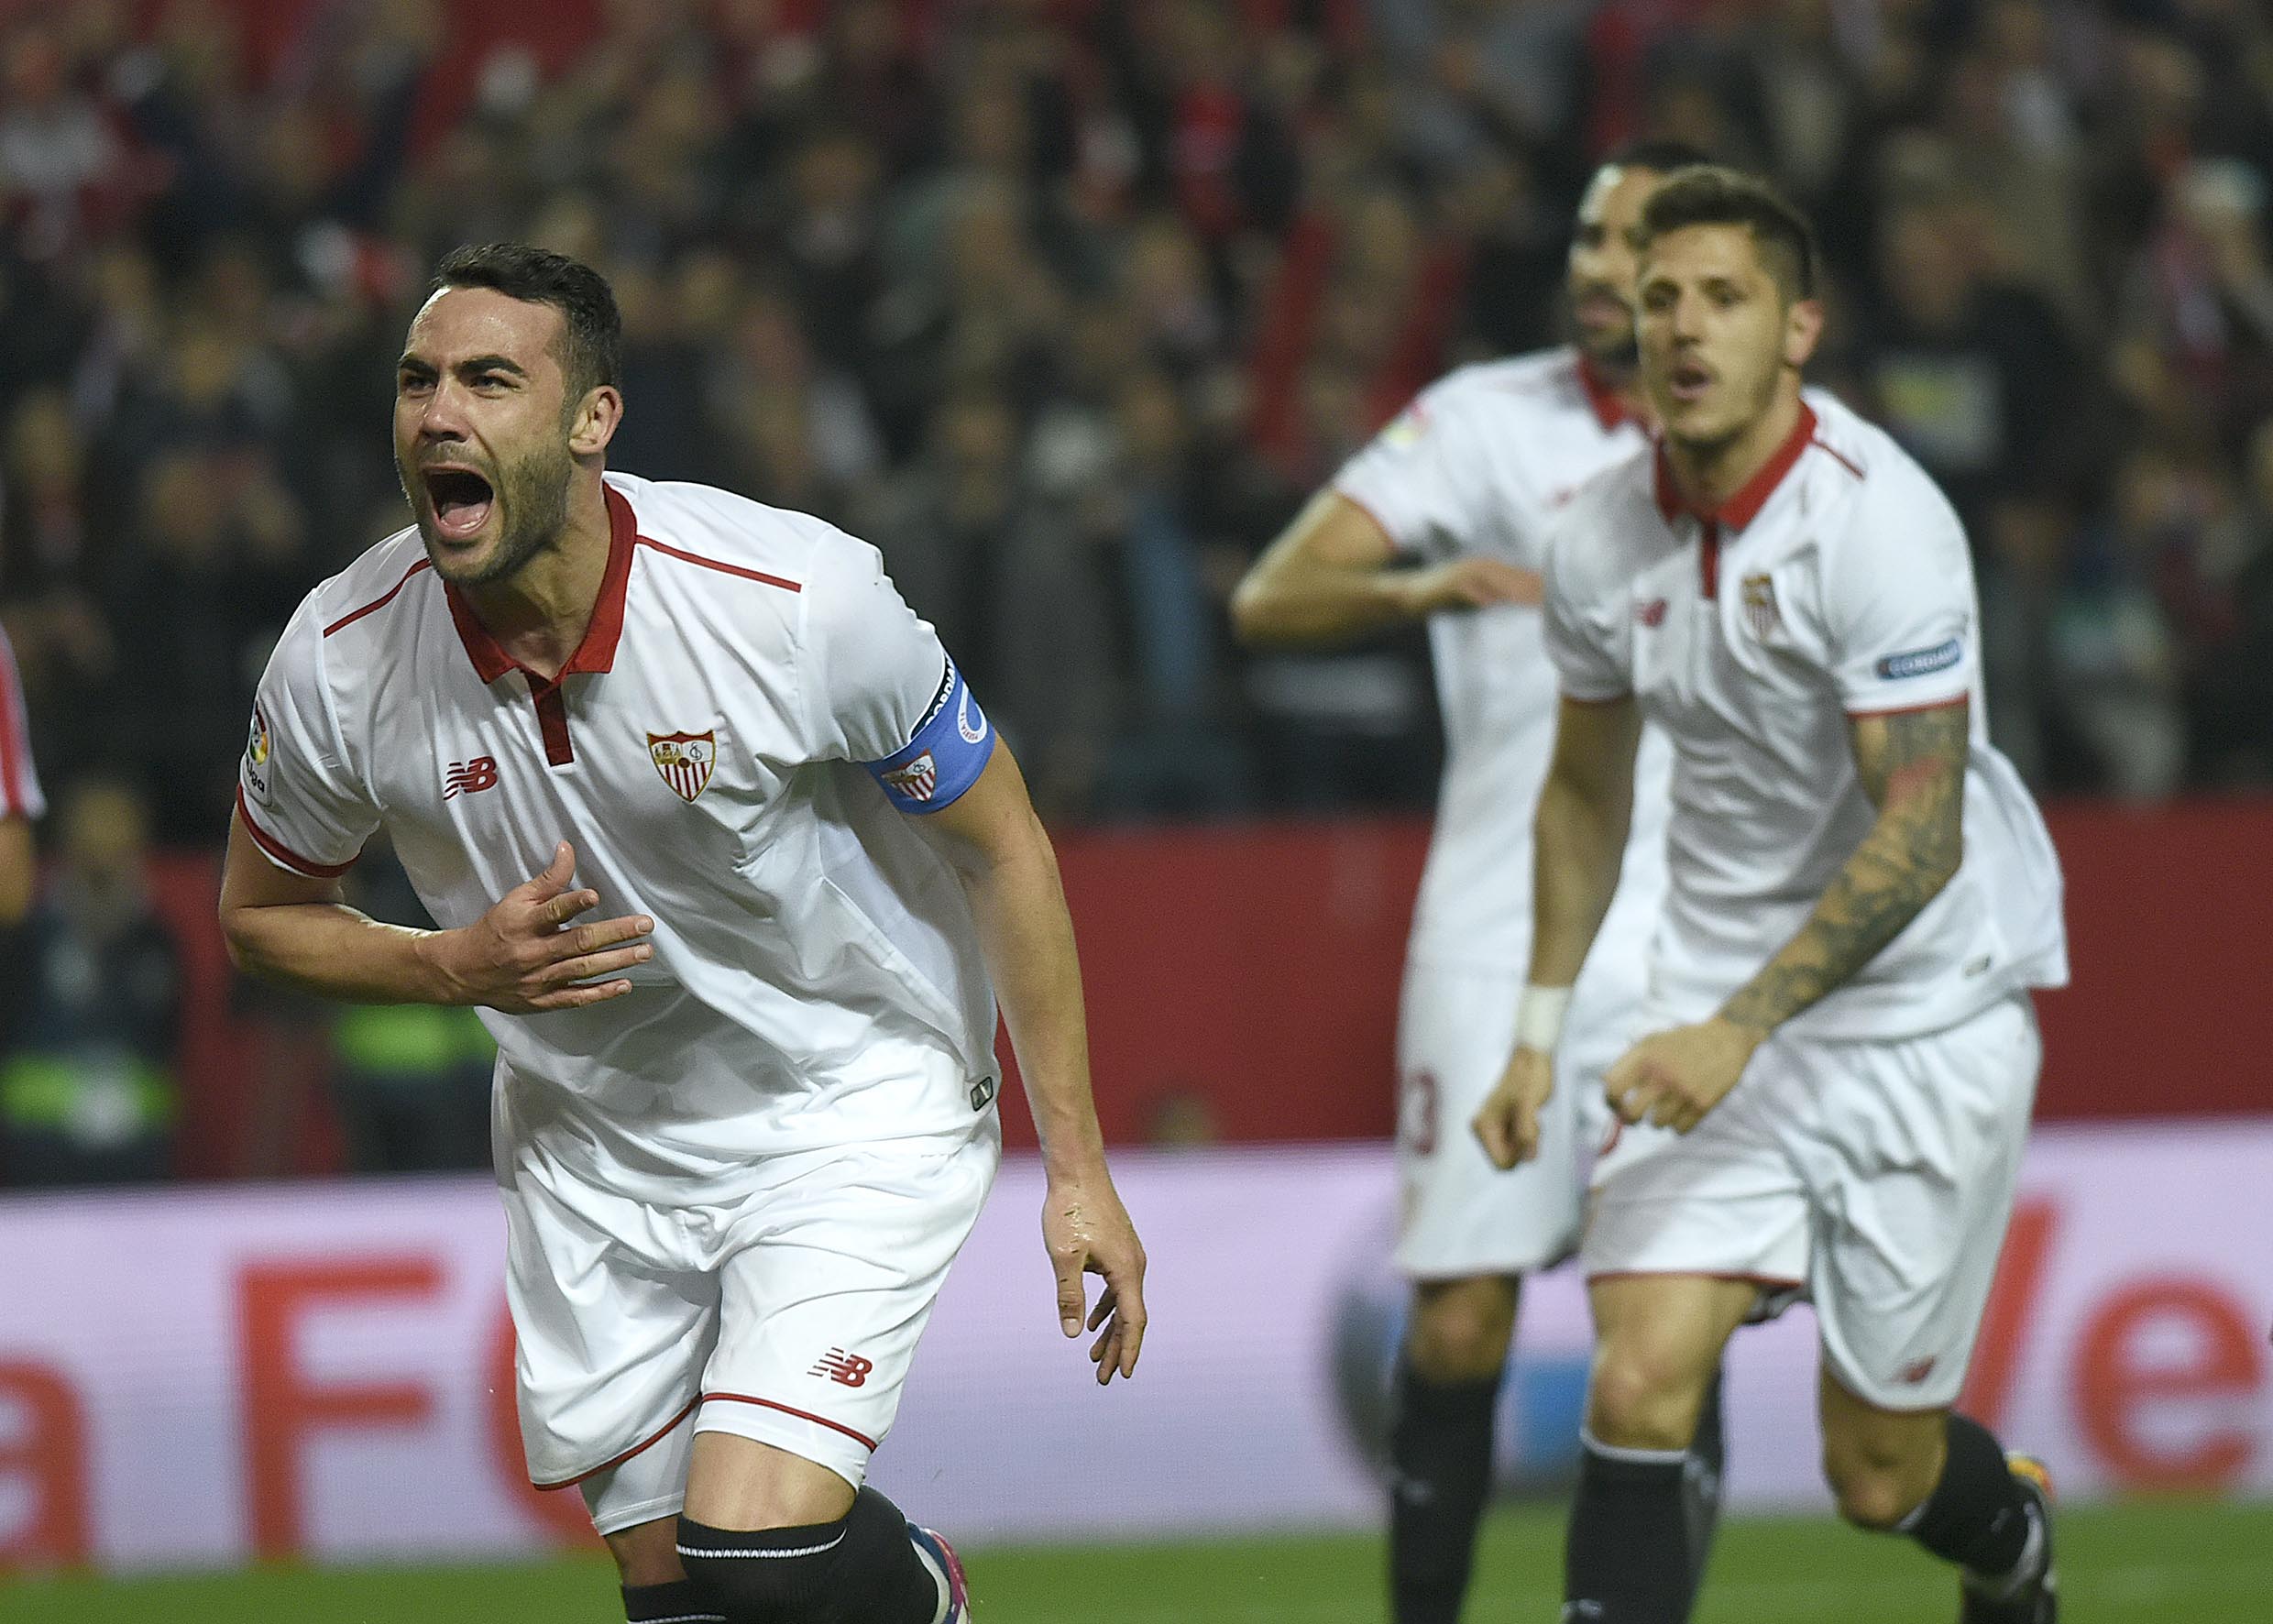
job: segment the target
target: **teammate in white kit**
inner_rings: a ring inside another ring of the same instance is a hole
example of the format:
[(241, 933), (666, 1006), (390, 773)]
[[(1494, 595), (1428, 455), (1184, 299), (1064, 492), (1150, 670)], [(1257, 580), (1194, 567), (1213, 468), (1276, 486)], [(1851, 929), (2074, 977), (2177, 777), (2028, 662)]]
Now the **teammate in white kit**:
[[(242, 967), (338, 998), (478, 1004), (499, 1044), (494, 1144), (507, 1215), (522, 1428), (533, 1482), (579, 1486), (620, 1567), (630, 1619), (934, 1624), (968, 1616), (954, 1553), (862, 1483), (945, 1273), (975, 1221), (999, 1158), (994, 990), (1016, 1043), (1049, 1171), (1043, 1223), (1066, 1335), (1081, 1334), (1086, 1268), (1107, 1282), (1089, 1323), (1099, 1381), (1134, 1373), (1144, 1331), (1143, 1254), (1107, 1172), (1090, 1089), (1074, 942), (1050, 850), (1016, 770), (929, 627), (902, 604), (873, 550), (819, 521), (706, 488), (602, 473), (620, 412), (613, 296), (587, 268), (535, 248), (495, 247), (453, 253), (412, 327), (396, 381), (395, 455), (416, 521), (309, 595), (264, 676), (242, 771), (221, 909), (233, 956)], [(379, 925), (339, 905), (335, 881), (381, 825), (440, 929), (423, 934)]]
[[(1460, 369), (1433, 386), (1336, 476), (1257, 564), (1232, 603), (1238, 632), (1257, 644), (1344, 639), (1424, 617), (1428, 621), (1447, 750), (1434, 833), (1414, 914), (1399, 1026), (1400, 1223), (1396, 1260), (1414, 1288), (1393, 1398), (1390, 1585), (1399, 1624), (1449, 1624), (1459, 1616), (1490, 1477), (1494, 1412), (1516, 1318), (1521, 1275), (1567, 1256), (1577, 1240), (1587, 1145), (1609, 1123), (1598, 1112), (1589, 1136), (1573, 1089), (1548, 1110), (1538, 1163), (1512, 1179), (1495, 1169), (1466, 1129), (1505, 1065), (1529, 950), (1529, 827), (1552, 747), (1556, 693), (1538, 608), (1548, 531), (1579, 484), (1644, 445), (1634, 376), (1631, 228), (1644, 199), (1666, 173), (1703, 159), (1678, 144), (1651, 142), (1618, 154), (1596, 172), (1581, 203), (1566, 267), (1576, 345)], [(1653, 737), (1609, 943), (1580, 982), (1565, 1062), (1588, 1076), (1612, 1060), (1642, 989), (1642, 955), (1662, 891), (1665, 747)], [(1718, 1406), (1700, 1436), (1699, 1514), (1708, 1520), (1718, 1481)]]
[(34, 897), (38, 861), (30, 825), (44, 813), (45, 803), (30, 754), (27, 714), (23, 701), (20, 675), (5, 634), (0, 631), (0, 927), (15, 924), (25, 916)]
[(1978, 1624), (2046, 1624), (2055, 1608), (2041, 1468), (2012, 1465), (1988, 1432), (1949, 1408), (1960, 1391), (2010, 1210), (2040, 1055), (2027, 990), (2065, 981), (2058, 861), (2030, 798), (1984, 734), (1978, 618), (1965, 534), (1939, 489), (1888, 436), (1833, 402), (1803, 400), (1799, 375), (1821, 332), (1812, 241), (1804, 219), (1769, 188), (1723, 170), (1694, 170), (1662, 185), (1642, 211), (1638, 302), (1642, 372), (1664, 439), (1593, 481), (1572, 503), (1547, 566), (1547, 637), (1564, 690), (1554, 763), (1538, 807), (1532, 960), (1519, 1046), (1475, 1126), (1502, 1166), (1534, 1153), (1554, 1084), (1553, 1015), (1587, 957), (1616, 884), (1644, 719), (1675, 744), (1667, 894), (1652, 958), (1649, 1005), (1605, 1087), (1627, 1130), (1598, 1166), (1584, 1251), (1598, 1332), (1582, 1474), (1568, 1541), (1565, 1619), (1676, 1624), (1694, 1599), (1680, 1499), (1684, 1443), (1728, 1335), (1766, 1299), (1805, 1289), (1820, 1321), (1825, 1465), (1843, 1515), (1864, 1528), (1904, 1531), (1963, 1570), (1962, 1617)]

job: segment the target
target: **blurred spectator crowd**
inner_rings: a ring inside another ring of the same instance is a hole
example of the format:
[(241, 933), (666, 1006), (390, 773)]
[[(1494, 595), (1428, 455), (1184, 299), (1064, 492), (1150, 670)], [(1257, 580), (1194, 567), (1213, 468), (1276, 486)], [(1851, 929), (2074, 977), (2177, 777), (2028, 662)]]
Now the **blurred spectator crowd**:
[(1885, 422), (1942, 480), (1970, 521), (1982, 580), (1994, 732), (2040, 788), (2141, 797), (2273, 783), (2273, 19), (2257, 0), (70, 0), (0, 12), (0, 607), (26, 670), (37, 756), (52, 789), (126, 785), (128, 806), (93, 802), (95, 846), (126, 822), (169, 845), (218, 843), (254, 678), (300, 594), (405, 520), (387, 444), (393, 358), (433, 260), (465, 241), (532, 239), (598, 264), (623, 305), (629, 411), (610, 460), (650, 477), (701, 479), (828, 517), (878, 544), (909, 600), (941, 628), (1060, 820), (1426, 803), (1435, 754), (1418, 638), (1338, 653), (1252, 658), (1230, 646), (1222, 607), (1232, 581), (1317, 485), (1418, 387), (1451, 364), (1554, 342), (1566, 224), (1591, 163), (1627, 137), (1670, 135), (1777, 178), (1818, 220), (1833, 277), (1830, 340), (1816, 377)]

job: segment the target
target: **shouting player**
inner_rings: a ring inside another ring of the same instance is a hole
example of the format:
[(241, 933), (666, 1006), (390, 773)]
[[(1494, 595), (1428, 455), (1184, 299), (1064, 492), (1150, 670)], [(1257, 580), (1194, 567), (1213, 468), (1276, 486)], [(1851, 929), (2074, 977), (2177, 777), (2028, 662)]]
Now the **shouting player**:
[[(819, 521), (697, 486), (654, 484), (602, 469), (620, 413), (614, 297), (588, 268), (526, 247), (454, 252), (412, 325), (396, 376), (395, 455), (415, 521), (311, 594), (285, 631), (261, 686), (231, 835), (221, 916), (242, 967), (335, 998), (480, 1005), (500, 1047), (494, 1108), (524, 1446), (539, 1486), (578, 1485), (620, 1568), (630, 1619), (938, 1624), (968, 1617), (955, 1555), (862, 1482), (946, 1273), (976, 1219), (999, 1159), (994, 996), (999, 993), (1043, 1139), (1049, 1189), (1042, 1220), (1066, 1335), (1081, 1334), (1086, 1269), (1106, 1282), (1089, 1325), (1099, 1381), (1135, 1372), (1145, 1328), (1142, 1250), (1108, 1174), (1092, 1099), (1075, 948), (1051, 850), (1014, 763), (929, 627), (903, 605), (873, 549)], [(342, 906), (335, 880), (382, 825), (439, 929), (397, 930)]]
[(1665, 900), (1641, 1038), (1608, 1071), (1607, 1096), (1628, 1128), (1598, 1166), (1583, 1254), (1598, 1330), (1581, 1480), (1568, 1536), (1565, 1619), (1676, 1624), (1693, 1602), (1693, 1565), (1681, 1558), (1683, 1446), (1728, 1335), (1771, 1295), (1806, 1289), (1820, 1321), (1823, 1458), (1842, 1514), (1865, 1529), (1905, 1532), (1961, 1570), (1962, 1617), (1972, 1624), (2045, 1624), (2056, 1617), (2048, 1508), (2037, 1466), (2009, 1459), (1986, 1429), (1954, 1411), (2009, 1213), (2041, 1055), (2027, 990), (2065, 981), (2058, 862), (2034, 805), (1983, 730), (1978, 618), (1966, 536), (1943, 493), (1887, 435), (1833, 402), (1803, 400), (1799, 376), (1821, 333), (1814, 245), (1806, 222), (1769, 187), (1721, 170), (1697, 170), (1667, 181), (1642, 210), (1638, 298), (1642, 374), (1664, 437), (1575, 499), (1547, 568), (1547, 636), (1564, 691), (1553, 765), (1538, 809), (1532, 960), (1521, 1042), (1475, 1127), (1502, 1166), (1534, 1153), (1553, 1084), (1553, 1021), (1613, 898), (1644, 719), (1665, 730), (1675, 751)]
[[(1581, 203), (1566, 266), (1576, 345), (1461, 369), (1435, 384), (1335, 477), (1256, 565), (1232, 603), (1239, 634), (1256, 644), (1340, 640), (1416, 620), (1428, 620), (1448, 750), (1436, 824), (1412, 925), (1399, 1026), (1400, 1225), (1396, 1261), (1414, 1283), (1410, 1318), (1394, 1382), (1391, 1590), (1399, 1624), (1451, 1624), (1459, 1615), (1490, 1479), (1494, 1412), (1515, 1322), (1521, 1274), (1556, 1262), (1576, 1245), (1585, 1173), (1576, 1090), (1548, 1112), (1537, 1166), (1511, 1180), (1495, 1170), (1466, 1128), (1506, 1063), (1528, 951), (1530, 863), (1521, 855), (1552, 743), (1555, 689), (1537, 606), (1550, 521), (1581, 481), (1640, 450), (1630, 235), (1643, 200), (1667, 173), (1703, 159), (1684, 146), (1653, 142), (1621, 152), (1596, 172)], [(1662, 885), (1664, 748), (1653, 742), (1609, 949), (1578, 986), (1566, 1055), (1583, 1074), (1607, 1064), (1642, 990), (1641, 965)], [(1718, 1501), (1718, 1405), (1701, 1425), (1696, 1487), (1703, 1518)]]

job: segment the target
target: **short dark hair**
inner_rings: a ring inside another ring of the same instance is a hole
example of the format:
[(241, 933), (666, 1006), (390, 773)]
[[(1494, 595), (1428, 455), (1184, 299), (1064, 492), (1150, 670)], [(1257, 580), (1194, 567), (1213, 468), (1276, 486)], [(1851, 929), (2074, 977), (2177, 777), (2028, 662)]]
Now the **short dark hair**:
[(501, 243), (462, 247), (445, 256), (437, 266), (430, 293), (454, 288), (489, 288), (518, 301), (553, 305), (565, 318), (560, 356), (570, 407), (593, 389), (618, 384), (622, 323), (617, 303), (608, 281), (589, 267), (561, 254), (528, 245)]
[(1606, 155), (1596, 168), (1638, 168), (1667, 176), (1686, 169), (1708, 165), (1712, 161), (1707, 153), (1687, 142), (1671, 138), (1644, 137), (1626, 142)]
[(1669, 178), (1645, 201), (1637, 228), (1640, 245), (1644, 248), (1657, 237), (1692, 225), (1741, 225), (1751, 230), (1762, 258), (1791, 301), (1815, 299), (1818, 293), (1819, 257), (1812, 229), (1804, 214), (1768, 182), (1726, 167), (1695, 166)]

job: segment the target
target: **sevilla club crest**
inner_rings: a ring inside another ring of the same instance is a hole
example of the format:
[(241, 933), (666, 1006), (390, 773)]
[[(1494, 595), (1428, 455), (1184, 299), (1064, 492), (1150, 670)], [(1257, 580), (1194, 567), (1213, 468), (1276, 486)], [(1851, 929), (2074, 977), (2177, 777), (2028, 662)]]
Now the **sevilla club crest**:
[(882, 778), (886, 786), (917, 802), (929, 802), (937, 792), (938, 775), (936, 761), (932, 752), (927, 750), (901, 767), (884, 773)]
[(664, 783), (678, 796), (691, 803), (701, 794), (711, 775), (716, 761), (715, 730), (699, 733), (677, 732), (665, 735), (647, 734), (651, 757)]
[(1772, 577), (1764, 574), (1745, 576), (1740, 583), (1742, 609), (1754, 635), (1764, 641), (1777, 634), (1782, 629), (1781, 615)]

